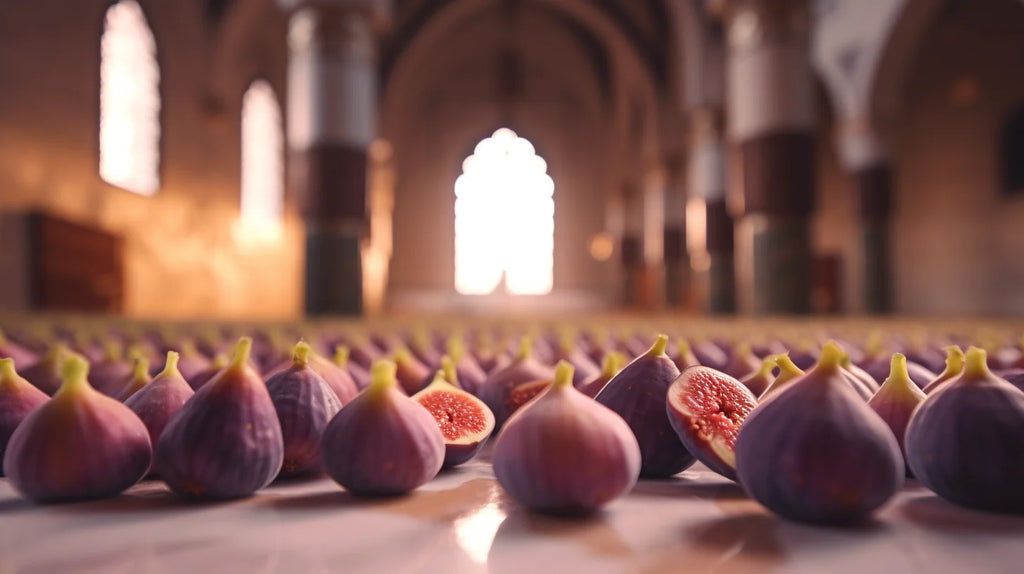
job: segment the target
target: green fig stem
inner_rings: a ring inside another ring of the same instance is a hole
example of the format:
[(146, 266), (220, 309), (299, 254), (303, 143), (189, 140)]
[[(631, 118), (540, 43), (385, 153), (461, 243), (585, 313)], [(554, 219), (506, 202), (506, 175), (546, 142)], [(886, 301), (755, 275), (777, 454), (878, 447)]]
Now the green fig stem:
[(947, 353), (945, 370), (940, 374), (939, 378), (943, 380), (947, 380), (958, 375), (964, 370), (965, 358), (963, 351), (956, 345), (945, 347)]
[(659, 334), (656, 340), (645, 354), (646, 356), (651, 357), (664, 355), (668, 345), (669, 337), (665, 334)]
[(775, 367), (778, 366), (778, 355), (769, 355), (763, 359), (761, 364), (755, 376), (759, 378), (766, 378), (770, 376)]
[(602, 366), (602, 377), (609, 380), (621, 371), (625, 363), (625, 356), (621, 353), (616, 351), (612, 351), (605, 354)]
[(453, 386), (447, 378), (443, 370), (438, 369), (435, 373), (429, 385), (427, 386), (432, 386), (436, 385), (448, 387), (452, 387)]
[(987, 364), (987, 355), (986, 351), (980, 348), (971, 346), (967, 351), (964, 358), (964, 368), (962, 376), (963, 379), (975, 379), (986, 378), (990, 373)]
[(134, 380), (138, 381), (145, 380), (149, 381), (149, 360), (143, 357), (137, 357), (134, 361), (133, 371), (132, 376)]
[(776, 358), (776, 363), (780, 370), (780, 373), (777, 379), (788, 380), (803, 375), (804, 371), (795, 365), (787, 353), (783, 353), (775, 356)]
[(688, 355), (692, 352), (691, 347), (689, 342), (686, 338), (682, 338), (678, 341), (677, 348), (677, 356), (681, 356), (680, 357)]
[(252, 347), (252, 339), (249, 337), (241, 337), (235, 345), (232, 358), (227, 368), (233, 370), (239, 370), (245, 367), (250, 355)]
[(522, 337), (517, 355), (517, 360), (524, 360), (530, 356), (533, 342), (533, 338), (528, 335)]
[(335, 365), (341, 368), (346, 368), (350, 357), (350, 350), (348, 346), (344, 345), (337, 345), (335, 348), (335, 353), (333, 359)]
[(91, 388), (87, 380), (89, 369), (89, 362), (83, 357), (77, 354), (72, 354), (64, 361), (62, 369), (62, 377), (63, 381), (55, 396), (70, 394), (83, 391)]
[(883, 345), (883, 338), (881, 332), (877, 331), (873, 331), (869, 334), (866, 346), (866, 351), (867, 355), (874, 357), (879, 355), (882, 351)]
[(19, 377), (16, 371), (14, 359), (10, 358), (0, 359), (0, 388), (6, 383), (11, 382), (18, 379)]
[(220, 370), (226, 368), (228, 364), (228, 360), (226, 356), (222, 353), (217, 353), (213, 359), (211, 363), (211, 367)]
[(574, 368), (572, 364), (564, 360), (560, 360), (556, 366), (555, 373), (552, 385), (555, 388), (564, 388), (572, 386), (574, 372)]
[(829, 341), (823, 348), (818, 362), (815, 369), (837, 371), (842, 365), (844, 352), (842, 348), (833, 341)]
[(309, 344), (304, 341), (299, 341), (293, 348), (293, 365), (300, 368), (305, 368), (308, 364), (312, 350)]
[(883, 388), (887, 392), (891, 392), (906, 396), (913, 397), (923, 396), (923, 394), (912, 380), (907, 369), (907, 360), (904, 354), (896, 353), (892, 355), (890, 373), (885, 380), (878, 392), (882, 392)]
[(104, 359), (109, 362), (114, 362), (120, 360), (123, 356), (123, 347), (119, 342), (113, 341), (109, 341), (104, 346)]
[(746, 357), (752, 354), (752, 349), (751, 344), (745, 341), (742, 341), (736, 344), (734, 354), (739, 357)]
[(157, 376), (161, 378), (172, 377), (180, 377), (182, 376), (178, 368), (178, 364), (180, 357), (179, 353), (174, 351), (168, 351), (166, 357), (165, 365), (162, 371)]
[(465, 352), (465, 346), (462, 337), (457, 335), (453, 335), (447, 339), (446, 350), (447, 355), (451, 357), (454, 362), (460, 361)]
[(405, 364), (409, 363), (412, 359), (412, 355), (408, 348), (403, 346), (398, 348), (395, 352), (393, 361), (398, 365)]
[(446, 380), (451, 384), (459, 388), (459, 385), (457, 371), (454, 361), (447, 354), (441, 357), (441, 372)]
[(0, 331), (0, 346), (5, 346), (8, 344), (8, 340), (3, 330), (1, 328)]
[(375, 395), (381, 395), (393, 388), (397, 385), (397, 366), (394, 361), (385, 359), (375, 359), (371, 366), (371, 385), (365, 390)]

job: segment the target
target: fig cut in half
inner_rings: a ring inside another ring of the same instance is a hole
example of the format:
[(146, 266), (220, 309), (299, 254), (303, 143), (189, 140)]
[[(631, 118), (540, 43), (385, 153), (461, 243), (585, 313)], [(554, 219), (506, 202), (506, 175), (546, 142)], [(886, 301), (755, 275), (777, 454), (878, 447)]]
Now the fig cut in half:
[(444, 439), (445, 451), (443, 467), (448, 468), (462, 464), (473, 458), (480, 450), (494, 429), (495, 419), (493, 414), (483, 401), (451, 384), (444, 376), (444, 371), (438, 371), (431, 384), (411, 397), (429, 412), (437, 422)]
[(707, 367), (695, 366), (685, 370), (669, 387), (667, 395), (667, 411), (671, 425), (688, 451), (712, 470), (732, 480), (736, 481), (735, 460), (735, 443), (741, 426), (746, 418), (757, 405), (757, 399), (750, 390), (736, 379), (722, 372)]

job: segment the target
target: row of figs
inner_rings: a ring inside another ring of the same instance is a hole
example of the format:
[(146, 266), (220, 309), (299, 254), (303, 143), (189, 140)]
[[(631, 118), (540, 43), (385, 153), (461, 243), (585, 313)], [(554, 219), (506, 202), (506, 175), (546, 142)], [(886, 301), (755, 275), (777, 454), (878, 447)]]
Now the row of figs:
[(639, 478), (671, 478), (696, 462), (739, 484), (763, 506), (785, 518), (812, 523), (848, 523), (866, 520), (912, 478), (953, 503), (987, 511), (1024, 513), (1024, 390), (1024, 355), (1017, 346), (998, 344), (961, 350), (971, 339), (948, 337), (935, 344), (872, 336), (864, 346), (837, 338), (820, 346), (766, 339), (755, 343), (679, 338), (600, 335), (584, 331), (538, 331), (503, 338), (488, 330), (444, 334), (421, 329), (397, 333), (318, 333), (286, 348), (283, 334), (258, 333), (225, 347), (225, 333), (175, 340), (162, 334), (112, 336), (104, 346), (70, 333), (55, 334), (48, 346), (30, 336), (0, 338), (0, 421), (0, 458), (10, 483), (27, 498), (43, 502), (113, 497), (146, 476), (160, 478), (180, 497), (217, 499), (247, 497), (280, 477), (326, 474), (355, 496), (388, 496), (408, 492), (431, 480), (444, 467), (459, 466), (478, 454), (493, 431), (492, 463), (495, 477), (513, 499), (539, 513), (590, 513), (629, 491)]

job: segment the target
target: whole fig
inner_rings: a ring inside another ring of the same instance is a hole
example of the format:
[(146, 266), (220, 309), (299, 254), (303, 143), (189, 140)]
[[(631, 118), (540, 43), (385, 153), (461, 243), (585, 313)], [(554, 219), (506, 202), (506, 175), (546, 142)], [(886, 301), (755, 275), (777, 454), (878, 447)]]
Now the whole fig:
[(249, 363), (252, 340), (244, 336), (237, 343), (231, 363), (206, 383), (169, 421), (157, 443), (154, 470), (178, 495), (193, 498), (225, 499), (246, 497), (271, 483), (277, 475), (283, 463), (283, 442), (280, 423), (265, 384)]
[(372, 383), (345, 407), (327, 424), (322, 439), (323, 458), (327, 474), (355, 496), (391, 496), (411, 491), (432, 479), (442, 467), (445, 453), (445, 440), (434, 417), (418, 403), (397, 388), (396, 367), (392, 361), (378, 360), (371, 367)]
[(916, 478), (939, 496), (956, 504), (984, 511), (1023, 513), (1024, 509), (1024, 430), (1024, 392), (988, 371), (985, 351), (972, 347), (966, 352), (963, 372), (947, 384), (942, 385), (924, 400), (913, 414), (906, 432), (906, 446), (907, 460)]
[(958, 346), (950, 346), (946, 348), (947, 353), (946, 364), (942, 373), (926, 384), (923, 388), (924, 393), (928, 395), (934, 392), (944, 384), (952, 380), (958, 376), (963, 372), (965, 359), (964, 354)]
[(626, 364), (626, 358), (622, 353), (615, 351), (610, 351), (604, 355), (602, 363), (602, 370), (600, 374), (592, 379), (587, 381), (580, 387), (580, 391), (587, 396), (592, 398), (596, 396), (613, 377), (619, 373)]
[(63, 370), (66, 360), (74, 354), (64, 342), (55, 342), (39, 360), (21, 371), (22, 376), (40, 390), (50, 396), (54, 395), (63, 383)]
[(627, 423), (635, 435), (642, 454), (641, 475), (648, 477), (666, 477), (674, 475), (692, 465), (695, 459), (680, 442), (669, 420), (665, 405), (668, 388), (680, 374), (674, 363), (665, 353), (668, 340), (667, 335), (659, 335), (652, 347), (644, 354), (635, 359), (608, 382), (596, 396), (595, 400), (619, 414)]
[(150, 383), (151, 379), (149, 372), (149, 361), (143, 357), (135, 357), (134, 362), (133, 371), (125, 382), (120, 391), (111, 396), (123, 402)]
[(25, 497), (36, 502), (53, 502), (107, 498), (116, 496), (140, 480), (150, 466), (152, 451), (146, 427), (130, 409), (93, 389), (87, 380), (88, 364), (81, 356), (73, 355), (66, 361), (63, 383), (51, 400), (35, 409), (17, 428), (10, 439), (4, 459), (4, 471), (13, 486)]
[[(878, 391), (868, 402), (868, 406), (877, 413), (890, 428), (899, 445), (905, 460), (906, 454), (904, 439), (906, 430), (914, 410), (926, 397), (925, 393), (911, 380), (906, 366), (907, 362), (905, 357), (898, 353), (893, 355), (891, 373)], [(908, 476), (911, 476), (911, 469), (905, 465)]]
[(0, 476), (3, 476), (2, 463), (9, 439), (19, 424), (33, 411), (48, 400), (48, 396), (16, 373), (15, 368), (15, 359), (9, 358), (0, 359)]
[(124, 404), (138, 416), (146, 426), (152, 444), (157, 445), (164, 429), (170, 420), (194, 394), (194, 392), (177, 368), (179, 354), (173, 351), (168, 351), (163, 370), (151, 381), (124, 401)]
[(865, 404), (840, 374), (841, 348), (829, 342), (823, 349), (818, 364), (783, 391), (763, 402), (747, 417), (739, 432), (735, 452), (739, 482), (752, 497), (772, 511), (788, 519), (816, 523), (846, 523), (864, 520), (893, 496), (904, 480), (904, 465), (898, 444), (884, 421)]
[(613, 411), (589, 399), (572, 386), (572, 366), (564, 361), (557, 366), (553, 384), (542, 394), (510, 418), (496, 440), (493, 456), (494, 473), (500, 484), (517, 502), (534, 511), (561, 514), (575, 514), (591, 512), (629, 491), (637, 481), (641, 464), (640, 448), (628, 425)]
[(741, 379), (740, 383), (744, 385), (756, 397), (760, 397), (775, 379), (773, 372), (778, 364), (778, 355), (769, 355), (762, 360), (758, 370)]
[(532, 355), (532, 340), (528, 337), (524, 337), (521, 341), (519, 351), (515, 359), (512, 363), (491, 375), (480, 388), (478, 395), (488, 406), (494, 414), (496, 419), (496, 428), (500, 428), (508, 416), (506, 402), (512, 389), (520, 384), (540, 380), (551, 380), (553, 373), (552, 369), (536, 360)]

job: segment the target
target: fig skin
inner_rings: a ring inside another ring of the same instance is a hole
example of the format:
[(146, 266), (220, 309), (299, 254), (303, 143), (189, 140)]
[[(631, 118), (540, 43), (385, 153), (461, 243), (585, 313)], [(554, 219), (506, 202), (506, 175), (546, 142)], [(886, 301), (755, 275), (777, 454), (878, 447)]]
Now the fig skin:
[(818, 364), (786, 388), (758, 406), (747, 418), (740, 430), (735, 449), (738, 480), (754, 499), (775, 513), (790, 520), (826, 524), (842, 524), (864, 521), (903, 485), (905, 471), (899, 447), (886, 423), (865, 403), (842, 377), (840, 370), (841, 349), (831, 341), (824, 347)]
[(323, 470), (320, 439), (327, 424), (342, 408), (342, 404), (332, 389), (309, 365), (312, 353), (311, 347), (306, 342), (300, 342), (294, 347), (291, 366), (274, 374), (265, 382), (281, 426), (284, 449), (283, 463), (279, 476), (286, 477), (321, 474)]
[(734, 347), (730, 357), (729, 361), (721, 371), (734, 379), (741, 379), (757, 372), (761, 365), (761, 361), (752, 353), (750, 344), (745, 342), (741, 342)]
[[(189, 380), (204, 370), (210, 367), (210, 361), (201, 355), (196, 348), (194, 343), (190, 341), (184, 341), (177, 352), (179, 356), (176, 369), (185, 380)], [(152, 364), (150, 374), (155, 377), (166, 369), (166, 360)]]
[(119, 494), (133, 485), (143, 477), (151, 463), (152, 451), (148, 433), (144, 424), (129, 408), (93, 389), (87, 380), (88, 364), (84, 358), (73, 354), (65, 363), (64, 382), (52, 399), (35, 409), (17, 428), (10, 439), (4, 459), (4, 471), (10, 482), (25, 498), (42, 503), (109, 498)]
[(626, 358), (622, 353), (615, 351), (609, 351), (605, 356), (602, 363), (602, 371), (598, 376), (586, 382), (580, 387), (580, 391), (585, 395), (593, 399), (615, 375), (622, 370), (626, 363)]
[(699, 361), (691, 348), (689, 341), (684, 338), (680, 338), (677, 344), (677, 353), (671, 358), (681, 372), (687, 368), (700, 365)]
[(713, 471), (731, 480), (736, 481), (735, 441), (743, 422), (758, 405), (756, 396), (738, 380), (722, 372), (707, 367), (693, 366), (682, 372), (667, 390), (666, 409), (670, 423), (685, 448)]
[(893, 355), (890, 375), (878, 391), (868, 402), (868, 406), (877, 413), (889, 427), (897, 441), (904, 456), (906, 473), (908, 477), (912, 476), (912, 471), (906, 462), (905, 435), (908, 424), (915, 409), (926, 397), (925, 393), (915, 385), (908, 374), (906, 357), (898, 353)]
[(392, 361), (378, 360), (371, 367), (373, 382), (329, 422), (322, 436), (323, 459), (327, 474), (353, 495), (363, 497), (393, 496), (406, 493), (433, 479), (442, 467), (445, 454), (445, 441), (434, 417), (418, 403), (397, 388), (396, 367)]
[(411, 397), (424, 407), (433, 416), (444, 438), (445, 448), (443, 468), (449, 468), (463, 464), (477, 455), (493, 431), (495, 424), (494, 415), (482, 400), (458, 388), (449, 378), (455, 374), (455, 365), (446, 354), (441, 360), (444, 369), (436, 374), (432, 383)]
[(208, 367), (198, 372), (190, 377), (185, 378), (194, 391), (198, 391), (223, 370), (227, 367), (228, 363), (227, 359), (223, 354), (218, 354), (210, 363)]
[(922, 388), (926, 395), (930, 395), (946, 383), (956, 378), (963, 372), (964, 366), (964, 354), (958, 346), (951, 346), (946, 348), (947, 354), (946, 365), (942, 373), (935, 377)]
[(194, 394), (194, 392), (178, 369), (178, 352), (168, 351), (163, 370), (151, 381), (123, 402), (131, 410), (142, 420), (147, 429), (152, 445), (157, 445), (164, 429), (170, 420)]
[(512, 363), (491, 375), (479, 390), (478, 396), (485, 402), (494, 414), (496, 419), (496, 430), (501, 428), (508, 416), (506, 402), (512, 389), (520, 384), (540, 380), (551, 380), (553, 376), (553, 370), (534, 359), (531, 353), (532, 341), (529, 337), (525, 337), (521, 340), (519, 352)]
[(788, 354), (784, 353), (775, 356), (776, 364), (780, 372), (771, 383), (758, 398), (759, 402), (764, 402), (784, 390), (805, 374), (803, 370), (796, 366), (789, 358)]
[(705, 340), (691, 346), (692, 351), (699, 364), (705, 366), (718, 370), (722, 370), (727, 365), (729, 358), (728, 354), (718, 345), (714, 342), (709, 340)]
[(47, 395), (53, 396), (63, 383), (62, 372), (64, 363), (73, 353), (64, 342), (55, 342), (47, 351), (40, 360), (21, 371), (21, 376)]
[(487, 379), (487, 374), (470, 353), (466, 353), (462, 337), (453, 336), (448, 340), (446, 345), (447, 355), (454, 361), (460, 388), (478, 397), (480, 389)]
[(773, 371), (778, 365), (778, 355), (769, 355), (763, 359), (758, 370), (741, 379), (740, 383), (746, 387), (755, 397), (761, 396), (774, 380)]
[(960, 375), (928, 396), (915, 411), (906, 432), (907, 459), (916, 479), (941, 497), (955, 504), (979, 510), (1008, 513), (1024, 513), (1024, 425), (1024, 392), (991, 373), (987, 368), (985, 351), (972, 347), (966, 352), (964, 370)]
[(117, 398), (132, 375), (134, 368), (134, 361), (140, 354), (138, 348), (133, 347), (130, 352), (131, 358), (126, 360), (122, 345), (116, 342), (111, 341), (104, 344), (104, 355), (102, 359), (91, 364), (90, 371), (90, 382), (97, 391), (113, 398)]
[(556, 356), (558, 360), (564, 360), (573, 365), (574, 369), (573, 385), (578, 388), (601, 373), (601, 368), (581, 349), (574, 344), (575, 336), (572, 332), (564, 332), (557, 343), (557, 352)]
[(493, 468), (497, 480), (513, 499), (532, 511), (555, 514), (583, 514), (592, 512), (629, 491), (636, 483), (641, 468), (641, 453), (635, 437), (626, 422), (613, 411), (589, 399), (572, 386), (572, 365), (563, 361), (557, 366), (553, 385), (510, 418), (505, 428), (497, 437), (493, 455)]
[(311, 353), (308, 363), (310, 368), (325, 381), (335, 394), (343, 406), (355, 398), (359, 391), (354, 379), (344, 367), (338, 366), (335, 362), (315, 353)]
[(157, 443), (154, 470), (177, 495), (188, 498), (211, 499), (227, 499), (247, 497), (271, 483), (279, 472), (283, 462), (283, 441), (280, 423), (265, 384), (249, 363), (252, 340), (244, 336), (239, 340), (230, 364), (199, 389), (191, 399), (169, 421)]
[(136, 357), (134, 361), (133, 371), (129, 377), (124, 383), (120, 391), (113, 396), (122, 402), (124, 402), (151, 382), (151, 378), (149, 374), (149, 361), (142, 357)]
[(400, 347), (395, 351), (394, 358), (396, 365), (396, 376), (401, 387), (405, 393), (411, 396), (416, 393), (432, 381), (432, 375), (429, 369), (422, 363), (405, 347)]
[(33, 364), (38, 360), (36, 354), (29, 349), (7, 338), (2, 329), (0, 329), (0, 359), (9, 358), (14, 360), (16, 364), (25, 366)]
[(29, 414), (48, 400), (48, 396), (16, 373), (15, 366), (15, 359), (11, 358), (0, 359), (0, 477), (4, 476), (2, 465), (9, 440), (17, 427)]
[(635, 359), (608, 382), (596, 396), (595, 400), (620, 415), (627, 423), (635, 435), (642, 454), (641, 476), (658, 478), (673, 476), (695, 463), (695, 458), (680, 442), (669, 420), (665, 405), (668, 388), (680, 374), (674, 363), (665, 353), (668, 337), (660, 334), (655, 343), (646, 353)]

